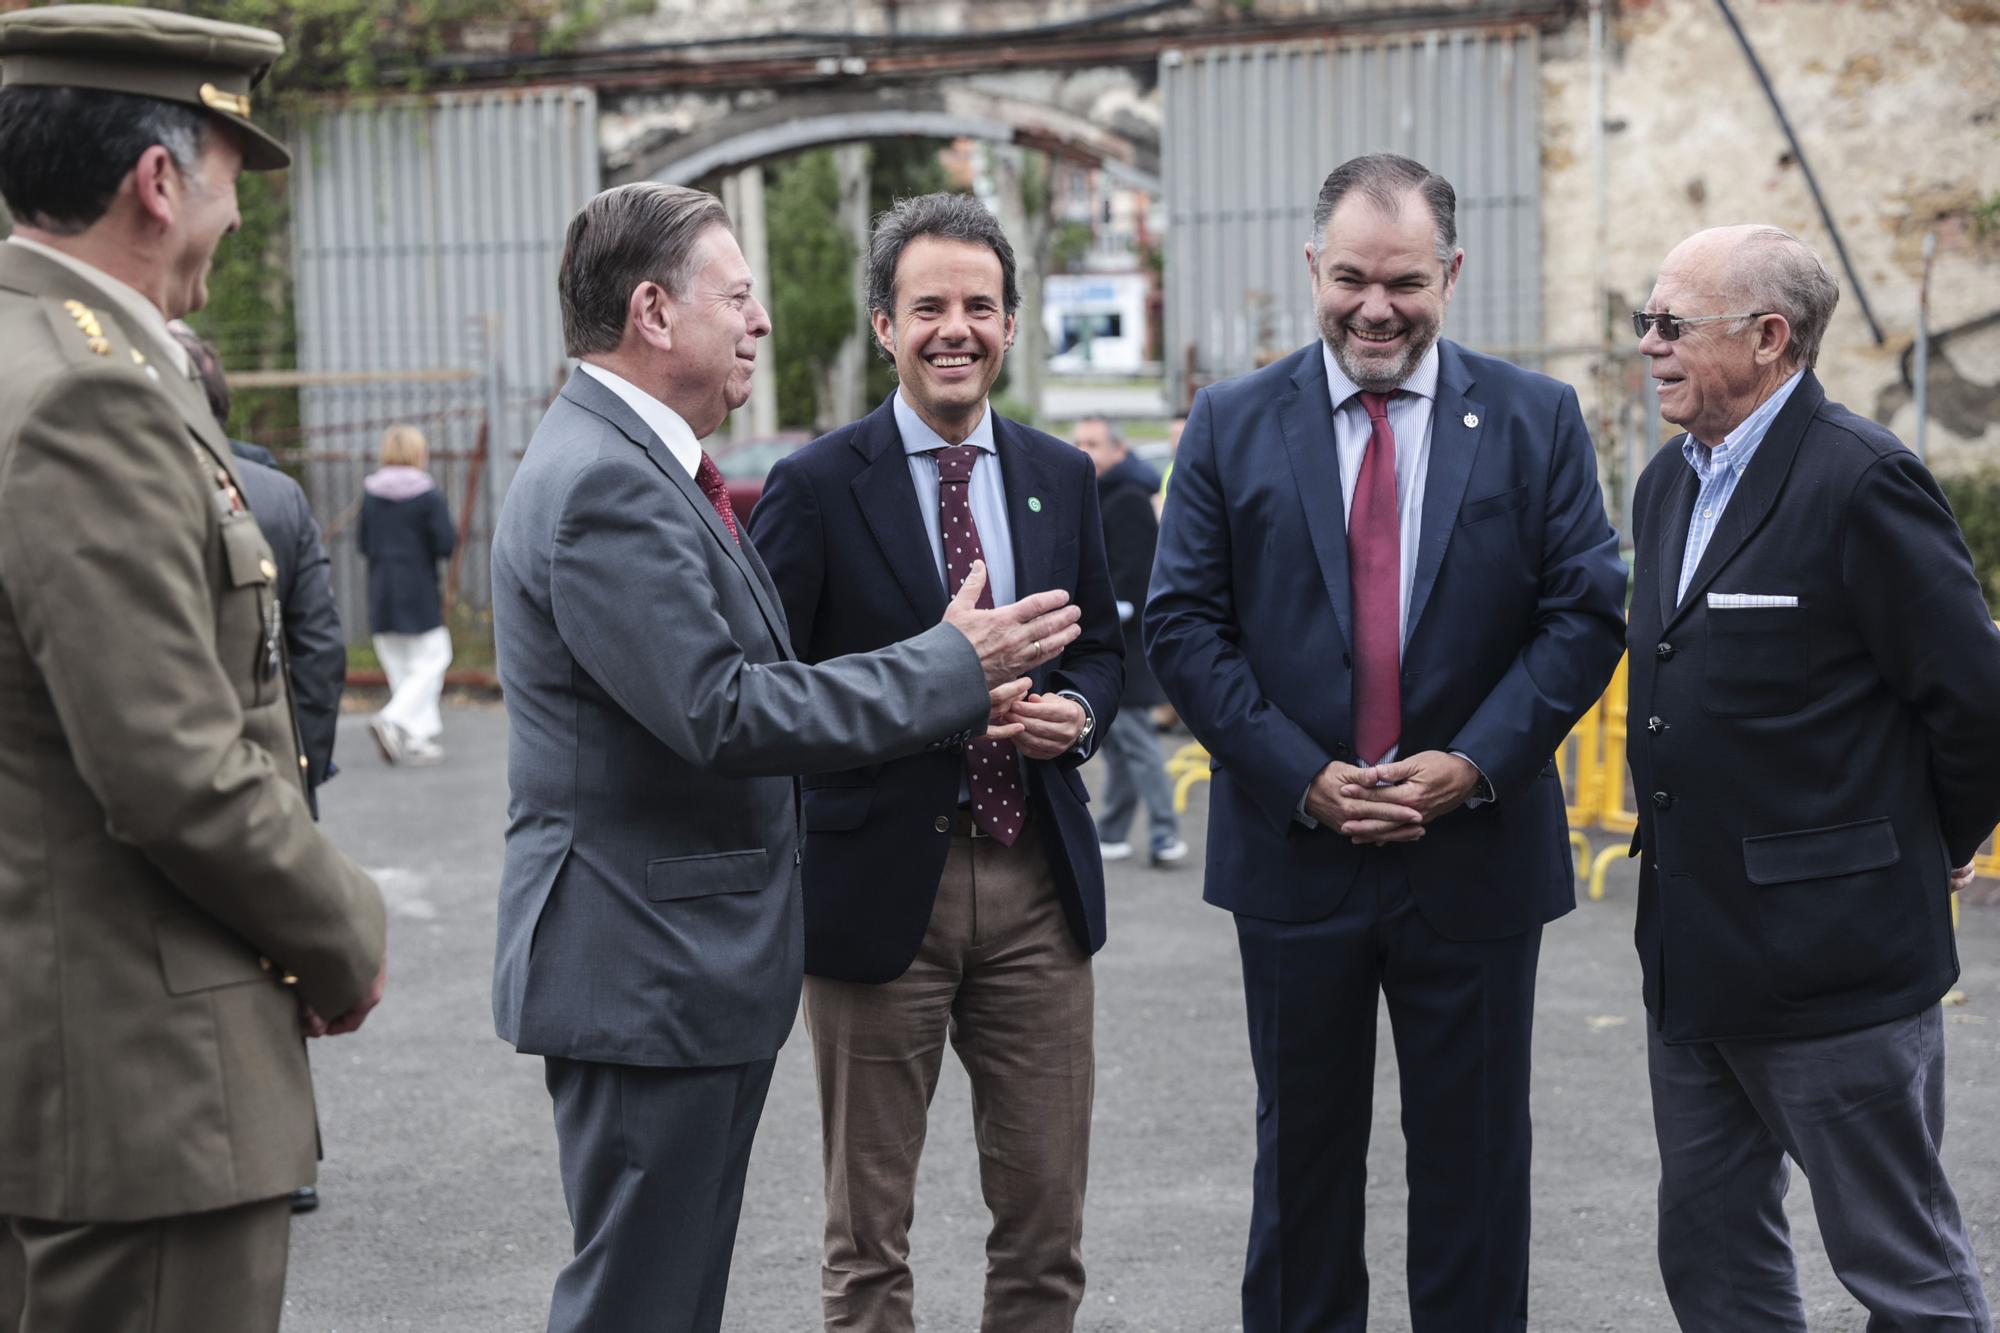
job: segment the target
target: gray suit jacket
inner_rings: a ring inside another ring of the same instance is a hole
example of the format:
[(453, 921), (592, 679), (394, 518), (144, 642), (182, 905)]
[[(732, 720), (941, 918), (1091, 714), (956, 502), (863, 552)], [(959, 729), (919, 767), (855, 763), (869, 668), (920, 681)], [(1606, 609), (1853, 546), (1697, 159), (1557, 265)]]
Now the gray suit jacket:
[(510, 818), (499, 908), (494, 1001), (497, 1032), (524, 1053), (647, 1066), (721, 1066), (772, 1057), (791, 1029), (801, 984), (803, 939), (797, 773), (852, 768), (958, 742), (989, 710), (982, 668), (966, 638), (946, 624), (883, 650), (808, 666), (793, 658), (780, 602), (747, 537), (739, 548), (685, 470), (628, 406), (598, 381), (575, 373), (538, 428), (507, 494), (492, 546), (494, 628), (509, 721)]

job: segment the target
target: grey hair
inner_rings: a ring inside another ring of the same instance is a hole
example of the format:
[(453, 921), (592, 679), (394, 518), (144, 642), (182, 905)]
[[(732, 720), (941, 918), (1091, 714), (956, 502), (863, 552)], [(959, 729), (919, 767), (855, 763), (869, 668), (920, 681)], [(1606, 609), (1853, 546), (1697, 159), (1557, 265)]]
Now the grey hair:
[(999, 222), (986, 206), (970, 195), (942, 192), (898, 200), (874, 219), (867, 258), (867, 295), (869, 312), (880, 311), (893, 317), (895, 300), (895, 275), (902, 252), (912, 241), (924, 236), (988, 246), (998, 258), (1002, 269), (1004, 312), (1010, 316), (1017, 312), (1021, 301), (1014, 252)]
[(1788, 364), (1794, 368), (1813, 369), (1839, 298), (1839, 284), (1821, 257), (1793, 233), (1774, 226), (1760, 226), (1752, 229), (1731, 255), (1730, 284), (1748, 303), (1747, 308), (1783, 315), (1791, 329)]
[(1350, 159), (1329, 174), (1322, 185), (1313, 214), (1312, 233), (1306, 244), (1316, 266), (1330, 218), (1347, 195), (1358, 188), (1385, 213), (1393, 217), (1399, 214), (1405, 197), (1414, 190), (1422, 197), (1435, 223), (1437, 258), (1448, 265), (1456, 249), (1456, 194), (1449, 181), (1413, 160), (1396, 154), (1373, 154)]
[(1077, 426), (1093, 421), (1102, 424), (1111, 443), (1121, 446), (1126, 444), (1125, 434), (1119, 422), (1105, 415), (1092, 413), (1078, 419)]
[(606, 189), (587, 202), (569, 224), (559, 267), (558, 291), (566, 353), (573, 357), (612, 351), (623, 341), (632, 292), (643, 282), (655, 282), (676, 300), (685, 300), (693, 281), (700, 237), (712, 227), (731, 225), (727, 211), (715, 196), (683, 186), (644, 181)]

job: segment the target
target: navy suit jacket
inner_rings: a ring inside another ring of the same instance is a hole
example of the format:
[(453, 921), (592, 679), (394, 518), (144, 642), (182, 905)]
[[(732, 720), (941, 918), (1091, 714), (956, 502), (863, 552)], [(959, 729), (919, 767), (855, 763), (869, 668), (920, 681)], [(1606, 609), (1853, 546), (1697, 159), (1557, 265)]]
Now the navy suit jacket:
[(1294, 815), (1312, 779), (1331, 759), (1353, 762), (1352, 615), (1342, 490), (1323, 357), (1317, 341), (1263, 370), (1201, 390), (1193, 404), (1171, 479), (1144, 626), (1148, 658), (1172, 703), (1214, 759), (1205, 898), (1253, 918), (1305, 922), (1330, 916), (1368, 862), (1400, 866), (1428, 923), (1448, 939), (1500, 938), (1536, 927), (1575, 905), (1562, 793), (1551, 758), (1575, 722), (1601, 695), (1621, 654), (1625, 573), (1599, 492), (1593, 452), (1573, 389), (1443, 340), (1420, 544), (1403, 659), (1400, 752), (1460, 751), (1491, 780), (1497, 800), (1440, 815), (1420, 842), (1365, 848), (1329, 829), (1309, 827)]
[[(1639, 799), (1635, 849), (1643, 849), (1636, 935), (1650, 1016), (1668, 1042), (1811, 1036), (1892, 1020), (1935, 1003), (1957, 976), (1947, 872), (1970, 859), (2000, 814), (2000, 644), (1961, 533), (1926, 467), (1885, 429), (1830, 401), (1808, 371), (1752, 456), (1682, 597), (1676, 597), (1697, 483), (1676, 437), (1648, 465), (1637, 486), (1628, 755)], [(1794, 597), (1796, 606), (1709, 607), (1711, 593)]]
[[(872, 650), (938, 624), (948, 601), (925, 530), (891, 399), (866, 417), (814, 441), (774, 466), (751, 519), (752, 534), (782, 598), (795, 649), (807, 663)], [(965, 760), (957, 747), (803, 779), (806, 972), (837, 979), (880, 984), (902, 975), (914, 958), (928, 924), (946, 855)], [(1075, 691), (1089, 701), (1098, 736), (1112, 723), (1121, 691), (1123, 650), (1104, 550), (1094, 467), (1081, 450), (996, 415), (994, 436), (1003, 474), (1018, 596), (1060, 587), (1082, 610), (1082, 632), (1059, 659), (1033, 672), (1035, 692)], [(1094, 953), (1105, 940), (1103, 872), (1077, 754), (1026, 764), (1031, 817), (1042, 838), (1069, 926), (1083, 949)]]

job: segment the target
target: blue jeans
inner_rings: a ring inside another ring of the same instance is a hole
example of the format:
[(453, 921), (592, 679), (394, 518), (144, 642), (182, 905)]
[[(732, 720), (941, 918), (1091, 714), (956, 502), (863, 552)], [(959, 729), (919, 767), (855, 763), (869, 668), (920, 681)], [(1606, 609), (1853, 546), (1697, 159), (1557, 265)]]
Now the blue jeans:
[(1125, 842), (1138, 801), (1143, 800), (1148, 812), (1151, 850), (1158, 852), (1178, 839), (1178, 821), (1173, 809), (1173, 793), (1148, 708), (1121, 708), (1100, 743), (1108, 772), (1098, 803), (1097, 831), (1101, 842)]

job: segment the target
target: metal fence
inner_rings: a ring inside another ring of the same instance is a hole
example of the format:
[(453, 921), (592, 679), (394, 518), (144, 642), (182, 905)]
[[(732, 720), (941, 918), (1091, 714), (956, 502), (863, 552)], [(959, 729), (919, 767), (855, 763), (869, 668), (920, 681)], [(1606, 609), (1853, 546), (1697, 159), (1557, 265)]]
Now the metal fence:
[(1303, 254), (1318, 188), (1332, 167), (1363, 152), (1392, 151), (1413, 157), (1450, 179), (1458, 193), (1460, 242), (1469, 257), (1448, 318), (1447, 332), (1461, 343), (1517, 357), (1541, 342), (1539, 35), (1526, 27), (1401, 34), (1173, 51), (1161, 58), (1164, 190), (1167, 214), (1166, 319), (1170, 402), (1181, 403), (1200, 384), (1246, 371), (1317, 336)]
[(366, 640), (365, 571), (354, 547), (352, 517), (382, 429), (404, 421), (426, 431), (435, 474), (465, 538), (453, 565), (459, 604), (475, 613), (490, 611), (488, 543), (505, 485), (565, 367), (554, 281), (567, 222), (600, 184), (596, 97), (584, 87), (435, 95), (320, 108), (298, 127), (291, 186), (304, 482), (328, 539), (336, 591), (351, 640)]

